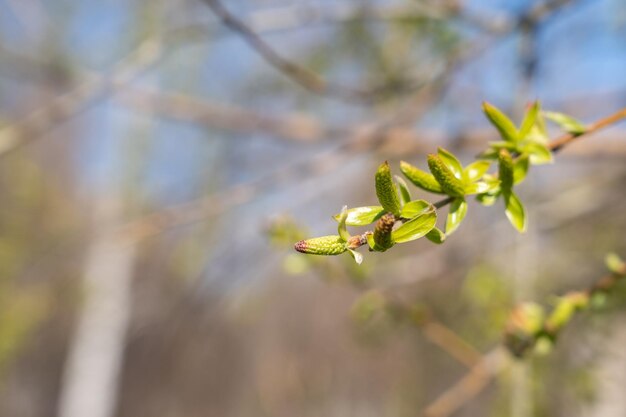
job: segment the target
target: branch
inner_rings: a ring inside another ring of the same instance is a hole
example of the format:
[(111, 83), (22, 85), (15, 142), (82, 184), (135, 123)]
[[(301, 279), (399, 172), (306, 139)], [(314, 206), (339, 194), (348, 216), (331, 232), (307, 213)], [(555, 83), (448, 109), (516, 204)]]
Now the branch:
[(423, 410), (424, 417), (448, 417), (477, 395), (490, 383), (494, 376), (503, 370), (509, 362), (504, 350), (499, 347), (495, 347), (492, 351), (483, 356), (482, 360), (471, 369), (472, 370), (459, 380)]
[(554, 140), (549, 144), (549, 148), (554, 152), (558, 152), (563, 148), (583, 136), (587, 136), (612, 125), (617, 123), (626, 118), (626, 107), (609, 116), (604, 118), (603, 118), (590, 125), (583, 133), (579, 134), (568, 133)]
[[(220, 0), (201, 0), (224, 24), (235, 32), (270, 65), (296, 83), (311, 92), (328, 97), (359, 104), (370, 104), (384, 98), (390, 89), (388, 85), (377, 86), (369, 89), (359, 89), (328, 81), (306, 68), (292, 61), (285, 58), (259, 36), (253, 29), (227, 9)], [(426, 82), (419, 82), (414, 84), (411, 89), (420, 88)]]

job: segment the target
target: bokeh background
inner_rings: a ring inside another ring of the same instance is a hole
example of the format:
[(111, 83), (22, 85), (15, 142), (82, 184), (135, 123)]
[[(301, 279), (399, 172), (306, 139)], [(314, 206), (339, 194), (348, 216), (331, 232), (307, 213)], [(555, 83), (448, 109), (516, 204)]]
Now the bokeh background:
[[(443, 145), (467, 163), (497, 135), (481, 114), (480, 103), (487, 99), (518, 119), (530, 99), (589, 123), (626, 106), (626, 5), (623, 0), (332, 0), (133, 0), (0, 0), (0, 415), (9, 417), (286, 416), (626, 416), (626, 334), (623, 287), (605, 311), (581, 315), (564, 333), (551, 354), (503, 366), (496, 352), (509, 311), (520, 299), (549, 304), (556, 294), (585, 287), (604, 273), (603, 256), (609, 251), (626, 254), (626, 126), (619, 125), (574, 143), (557, 156), (556, 164), (535, 168), (520, 193), (530, 215), (530, 231), (517, 236), (498, 207), (471, 205), (465, 224), (441, 247), (421, 239), (383, 254), (365, 254), (365, 263), (357, 267), (349, 257), (315, 258), (294, 253), (292, 243), (304, 236), (330, 235), (336, 228), (331, 216), (343, 206), (374, 205), (373, 171), (385, 159), (396, 171), (401, 158), (424, 168), (425, 154)], [(380, 307), (391, 300), (409, 307), (417, 318), (408, 321)]]

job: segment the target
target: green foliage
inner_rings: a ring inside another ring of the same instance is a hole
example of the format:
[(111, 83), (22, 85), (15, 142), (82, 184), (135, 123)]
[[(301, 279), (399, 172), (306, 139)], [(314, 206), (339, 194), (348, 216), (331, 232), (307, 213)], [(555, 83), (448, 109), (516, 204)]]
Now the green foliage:
[[(544, 117), (557, 122), (567, 132), (582, 132), (582, 125), (574, 119), (557, 113), (542, 112), (539, 102), (534, 102), (528, 108), (519, 127), (493, 104), (483, 103), (484, 114), (503, 140), (490, 143), (488, 149), (480, 155), (478, 159), (464, 167), (454, 153), (442, 148), (426, 157), (429, 173), (404, 161), (400, 161), (400, 171), (411, 183), (426, 192), (445, 195), (445, 199), (435, 203), (424, 200), (413, 200), (406, 182), (398, 176), (394, 178), (387, 160), (380, 165), (375, 174), (375, 189), (380, 205), (345, 209), (333, 218), (339, 222), (338, 235), (298, 241), (295, 249), (307, 254), (336, 255), (348, 251), (359, 264), (363, 257), (355, 250), (367, 243), (371, 251), (385, 252), (397, 244), (409, 242), (424, 237), (436, 244), (443, 244), (447, 236), (457, 231), (467, 214), (468, 208), (467, 196), (473, 195), (481, 205), (490, 206), (501, 198), (503, 202), (505, 215), (513, 227), (520, 232), (526, 231), (528, 221), (524, 206), (515, 192), (515, 187), (523, 182), (527, 176), (531, 166), (552, 162), (553, 158), (549, 147)], [(352, 237), (346, 226), (363, 226), (374, 223), (374, 230)], [(443, 229), (437, 228), (438, 208), (450, 205)], [(493, 164), (497, 164), (497, 173), (488, 173)]]
[(579, 135), (586, 132), (587, 128), (584, 124), (570, 116), (566, 115), (562, 113), (554, 112), (543, 112), (544, 117), (545, 117), (558, 125), (562, 129), (567, 132), (575, 135)]
[(484, 103), (483, 108), (485, 114), (490, 121), (499, 131), (503, 141), (495, 142), (490, 143), (490, 148), (482, 154), (482, 157), (488, 159), (498, 159), (500, 150), (505, 149), (518, 157), (528, 157), (531, 164), (535, 165), (549, 163), (553, 161), (552, 154), (547, 146), (548, 138), (539, 102), (535, 102), (527, 111), (519, 129), (515, 126), (513, 122), (494, 106), (488, 103)]
[(540, 354), (548, 352), (563, 328), (571, 322), (578, 311), (601, 308), (606, 302), (607, 295), (616, 287), (618, 283), (626, 278), (626, 266), (616, 254), (609, 254), (606, 258), (607, 267), (611, 274), (599, 280), (586, 290), (582, 291), (572, 291), (560, 297), (555, 298), (551, 312), (547, 315), (542, 307), (534, 304), (523, 304), (514, 309), (509, 318), (506, 328), (504, 341), (505, 345), (514, 356), (521, 357), (531, 351)]
[(458, 228), (462, 221), (465, 217), (467, 212), (467, 203), (463, 197), (459, 197), (454, 199), (451, 205), (449, 213), (446, 222), (445, 230), (447, 235), (452, 234)]
[[(373, 223), (381, 217), (385, 212), (382, 206), (366, 206), (364, 207), (352, 208), (347, 211), (346, 225), (351, 226), (362, 226), (367, 225)], [(338, 215), (333, 216), (335, 220), (339, 221), (340, 214), (336, 214)]]
[(429, 233), (435, 226), (437, 219), (437, 214), (435, 208), (431, 205), (430, 209), (424, 212), (418, 214), (392, 232), (392, 239), (394, 243), (403, 243), (418, 239)]

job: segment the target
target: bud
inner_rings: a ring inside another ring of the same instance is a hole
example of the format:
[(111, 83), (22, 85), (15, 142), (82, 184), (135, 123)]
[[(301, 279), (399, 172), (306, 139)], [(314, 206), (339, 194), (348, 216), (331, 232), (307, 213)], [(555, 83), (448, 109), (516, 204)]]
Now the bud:
[(364, 235), (351, 236), (347, 241), (347, 248), (352, 250), (360, 247), (368, 243), (367, 242), (366, 234), (362, 234)]
[(536, 339), (543, 329), (544, 317), (545, 317), (543, 308), (535, 303), (523, 303), (515, 308), (509, 317), (506, 327), (504, 337), (504, 344), (514, 356), (520, 357), (535, 344)]
[(298, 241), (294, 246), (296, 251), (307, 254), (322, 255), (339, 255), (347, 250), (345, 241), (339, 236), (332, 235), (328, 236), (325, 236)]
[(392, 239), (392, 230), (395, 223), (395, 217), (391, 214), (388, 213), (381, 217), (377, 222), (374, 231), (373, 237), (375, 244), (374, 250), (381, 251), (385, 251), (393, 246), (394, 243)]
[(465, 195), (465, 191), (463, 182), (455, 176), (453, 172), (449, 169), (443, 161), (438, 155), (430, 154), (428, 157), (428, 165), (435, 179), (440, 184), (442, 191), (451, 196), (461, 197)]
[(547, 320), (546, 319), (545, 327), (549, 332), (553, 334), (557, 332), (568, 323), (570, 322), (575, 312), (576, 312), (587, 307), (589, 303), (589, 295), (585, 292), (572, 292), (562, 297), (560, 297), (558, 303)]
[(376, 194), (383, 208), (388, 212), (398, 216), (400, 215), (400, 203), (392, 177), (390, 168), (388, 162), (386, 161), (380, 165), (375, 175)]

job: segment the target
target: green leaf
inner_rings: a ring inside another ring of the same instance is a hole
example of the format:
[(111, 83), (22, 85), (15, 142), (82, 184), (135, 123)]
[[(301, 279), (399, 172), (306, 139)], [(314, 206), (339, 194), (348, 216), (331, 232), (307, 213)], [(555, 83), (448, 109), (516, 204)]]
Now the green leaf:
[(414, 217), (410, 220), (402, 225), (397, 229), (392, 232), (392, 240), (396, 243), (402, 243), (411, 241), (423, 237), (435, 227), (437, 216), (436, 210), (431, 210)]
[(514, 167), (513, 171), (514, 183), (515, 184), (521, 183), (525, 178), (527, 174), (529, 167), (529, 155), (521, 155), (514, 163)]
[(546, 145), (536, 142), (527, 142), (523, 147), (523, 152), (529, 155), (531, 164), (536, 165), (552, 163), (553, 161), (553, 157), (552, 153)]
[(523, 121), (519, 130), (519, 138), (523, 140), (529, 135), (532, 129), (535, 125), (537, 119), (537, 115), (539, 112), (540, 106), (538, 101), (535, 101), (530, 107), (526, 113)]
[(411, 201), (411, 196), (407, 185), (405, 181), (400, 177), (396, 175), (397, 176), (394, 176), (400, 197), (401, 205), (404, 205)]
[(426, 234), (426, 238), (432, 242), (437, 244), (441, 244), (445, 242), (446, 236), (441, 230), (436, 227), (433, 228), (433, 229)]
[(574, 292), (559, 298), (556, 306), (548, 318), (545, 323), (545, 327), (550, 329), (553, 332), (557, 331), (566, 325), (572, 318), (574, 313), (579, 310), (586, 308), (589, 302), (589, 296), (582, 292)]
[(464, 198), (460, 197), (453, 200), (450, 206), (450, 210), (446, 222), (446, 235), (451, 235), (458, 228), (462, 221), (465, 217), (467, 212), (467, 203)]
[[(346, 225), (351, 226), (362, 226), (367, 225), (373, 223), (381, 217), (385, 212), (384, 208), (381, 206), (363, 206), (365, 207), (360, 207), (349, 209), (347, 211)], [(332, 217), (338, 222), (340, 218), (340, 213)]]
[(404, 161), (400, 161), (400, 166), (401, 172), (416, 186), (426, 191), (434, 193), (442, 194), (443, 192), (440, 185), (434, 177), (433, 175), (418, 168)]
[(579, 135), (584, 133), (587, 131), (587, 127), (581, 122), (570, 116), (566, 115), (562, 113), (544, 111), (543, 115), (548, 119), (559, 125), (559, 127), (565, 131), (574, 135)]
[(453, 173), (438, 155), (428, 155), (428, 165), (433, 175), (445, 193), (451, 196), (461, 196), (465, 195), (465, 190), (464, 183), (459, 179)]
[(476, 196), (476, 200), (481, 204), (484, 206), (492, 206), (497, 200), (500, 194), (498, 193), (492, 194), (494, 193), (483, 193), (485, 194), (480, 194)]
[(498, 149), (492, 147), (487, 150), (481, 153), (476, 157), (479, 159), (488, 160), (492, 160), (497, 159), (498, 155)]
[(610, 272), (618, 275), (622, 275), (626, 274), (626, 264), (617, 254), (613, 253), (609, 253), (605, 258), (606, 265)]
[(519, 136), (518, 132), (514, 124), (507, 116), (494, 106), (484, 101), (483, 106), (483, 110), (485, 114), (494, 127), (498, 130), (502, 138), (506, 141), (511, 142), (515, 142), (518, 140)]
[(463, 179), (463, 168), (459, 160), (452, 153), (448, 151), (443, 148), (439, 147), (438, 150), (438, 154), (443, 162), (458, 179)]
[(516, 196), (512, 191), (504, 194), (505, 206), (505, 212), (507, 217), (512, 225), (521, 233), (525, 232), (527, 225), (527, 221), (523, 204), (521, 202), (517, 196)]
[(341, 238), (345, 241), (347, 242), (350, 238), (351, 237), (346, 228), (346, 220), (348, 215), (347, 210), (347, 206), (344, 205), (341, 212), (339, 216), (338, 225), (338, 233)]
[(464, 175), (465, 179), (469, 182), (474, 182), (480, 179), (488, 170), (492, 162), (483, 160), (479, 160), (472, 163), (467, 166), (464, 170)]
[(503, 192), (507, 192), (512, 189), (514, 181), (514, 165), (513, 160), (510, 153), (506, 149), (501, 149), (499, 153), (499, 168), (498, 175), (499, 173), (500, 186)]
[(379, 201), (386, 211), (398, 216), (400, 215), (400, 204), (393, 180), (388, 162), (386, 161), (380, 165), (376, 173), (375, 178), (376, 193)]
[(486, 182), (476, 182), (465, 186), (465, 191), (466, 195), (479, 194), (489, 192), (493, 187), (494, 186)]
[(410, 219), (425, 212), (429, 210), (435, 210), (434, 206), (426, 200), (415, 200), (406, 204), (403, 208), (400, 216), (406, 219)]
[[(498, 141), (494, 142), (489, 142), (489, 146), (494, 149), (498, 151), (501, 149), (506, 149), (513, 152), (517, 149), (517, 144), (515, 143), (501, 141)], [(496, 157), (497, 159), (497, 155), (496, 153)]]

